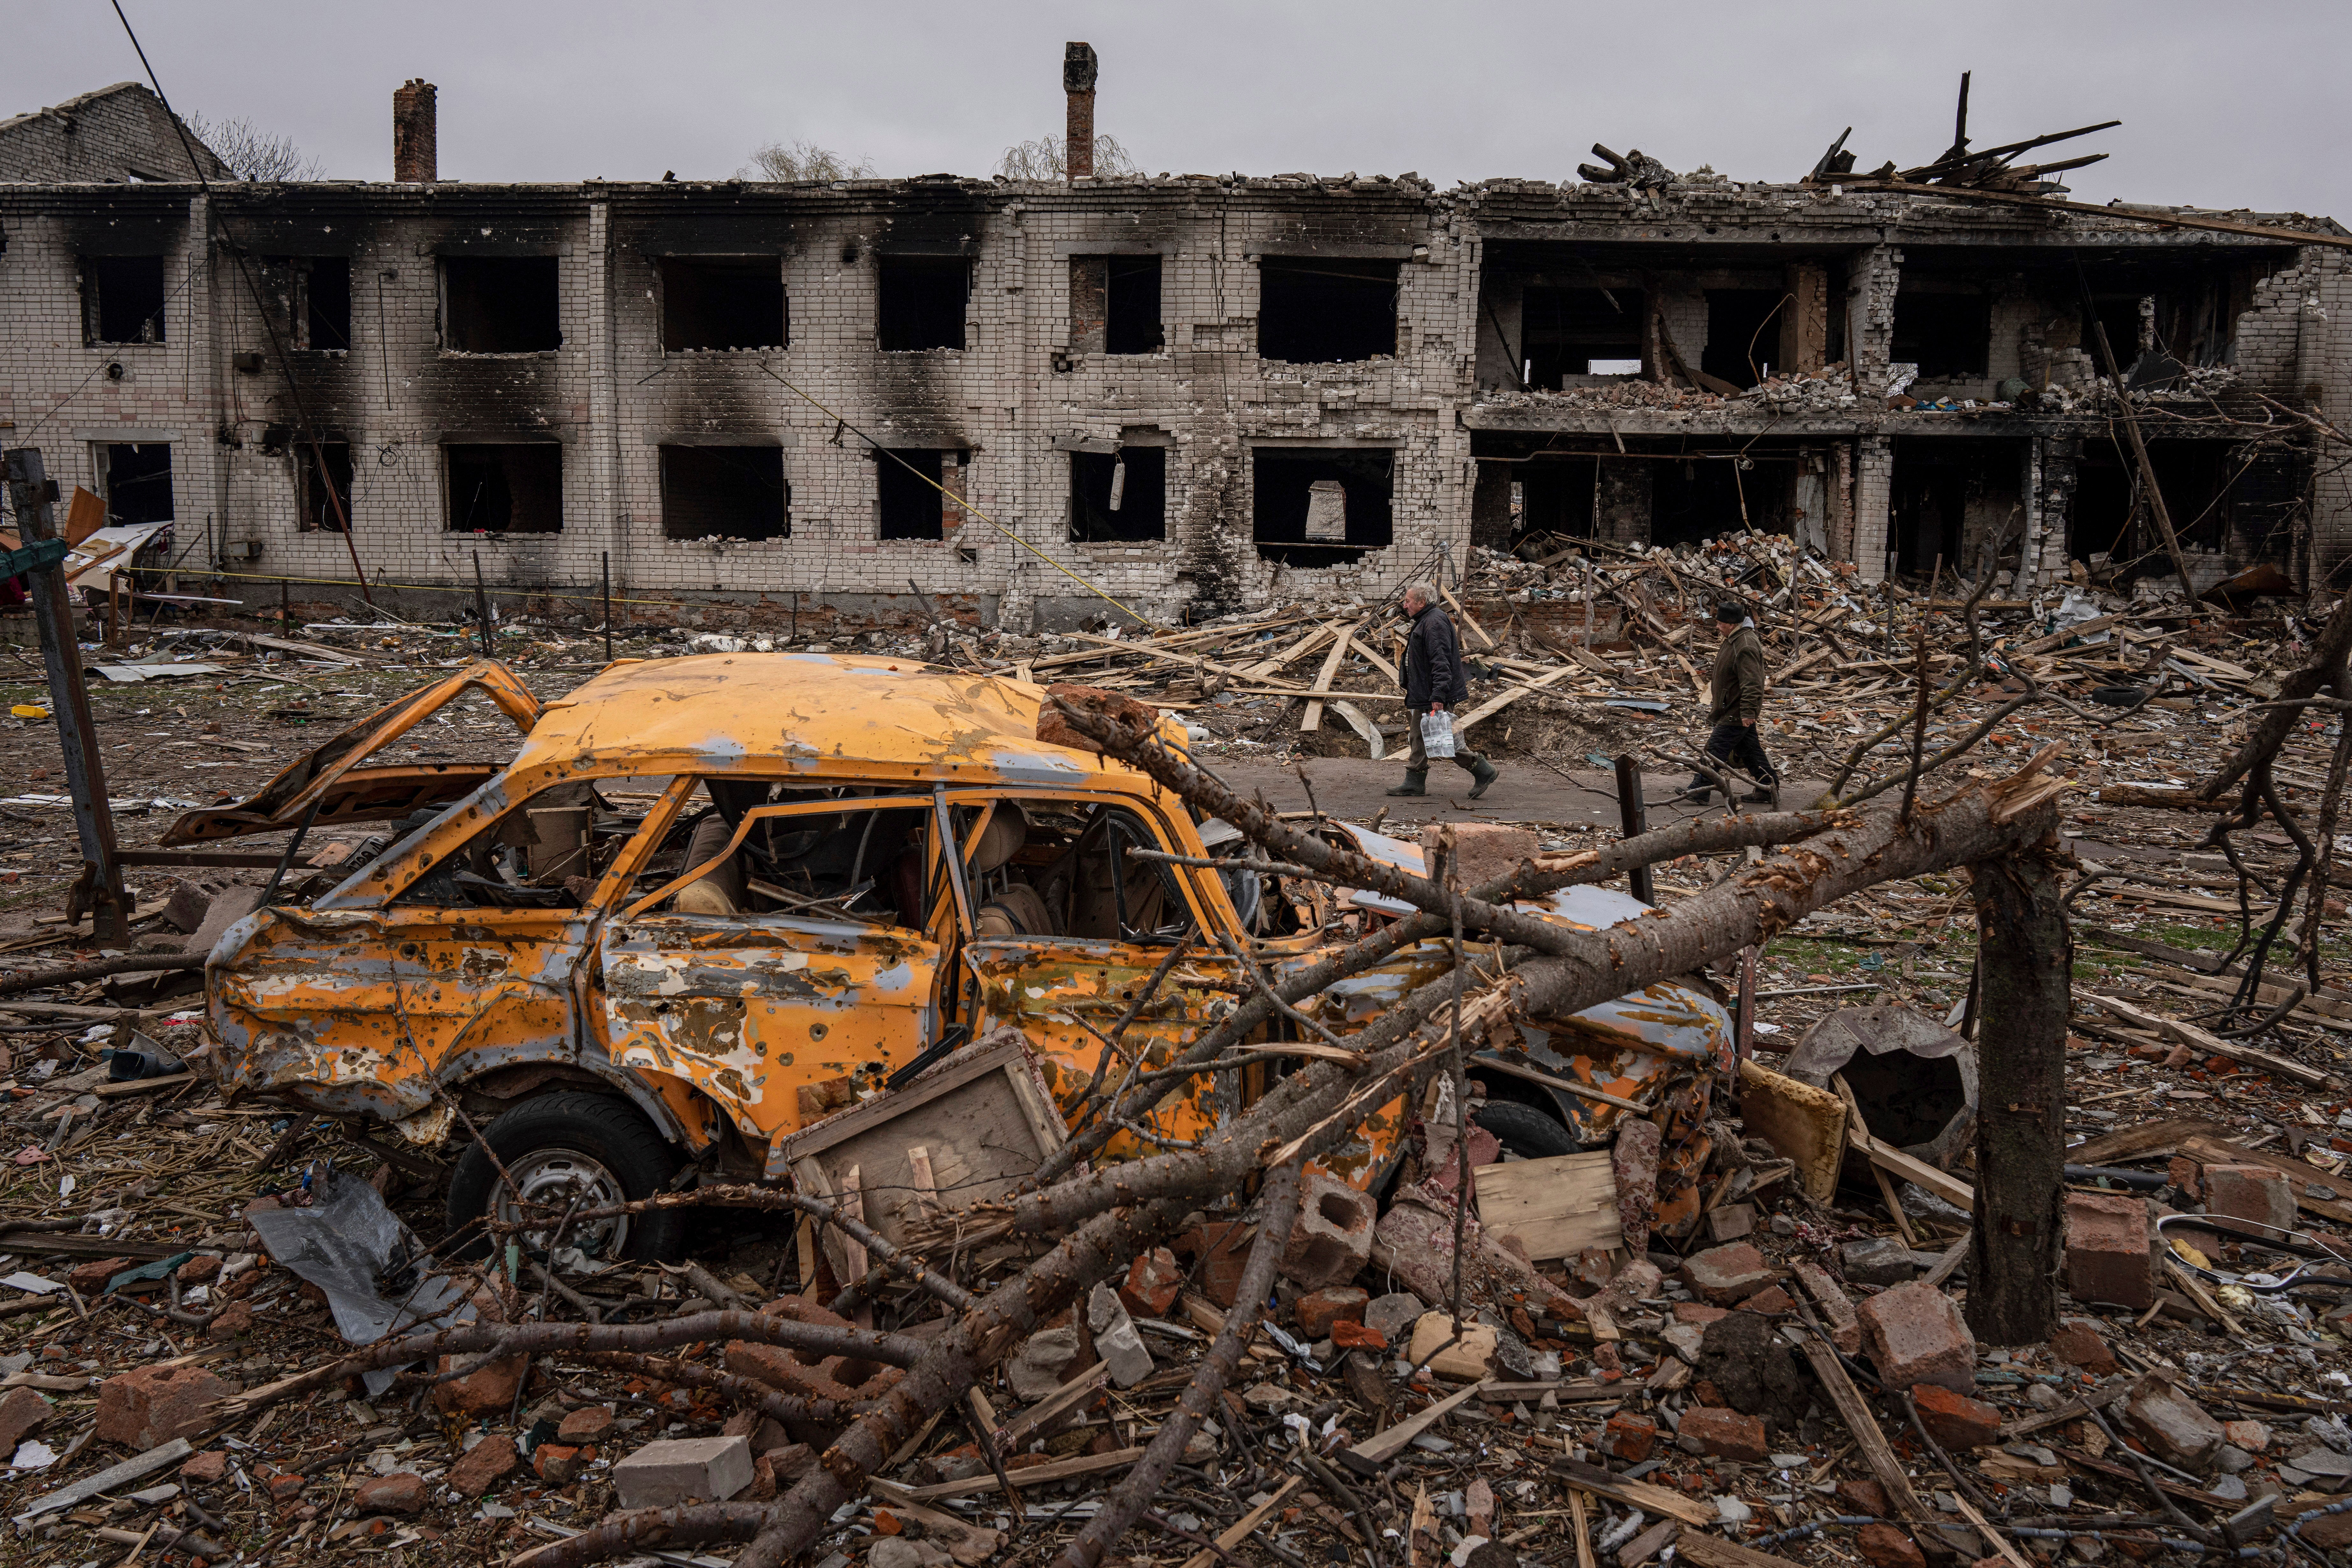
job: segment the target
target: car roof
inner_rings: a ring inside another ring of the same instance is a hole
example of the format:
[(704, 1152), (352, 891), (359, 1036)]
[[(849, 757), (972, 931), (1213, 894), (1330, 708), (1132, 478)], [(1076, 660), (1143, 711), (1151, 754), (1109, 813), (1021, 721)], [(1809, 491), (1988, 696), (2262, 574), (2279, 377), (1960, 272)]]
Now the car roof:
[(510, 766), (513, 774), (551, 769), (604, 773), (619, 771), (800, 773), (1151, 792), (1149, 778), (1114, 761), (1035, 738), (1044, 687), (1011, 679), (943, 669), (907, 658), (748, 652), (621, 662), (546, 705)]

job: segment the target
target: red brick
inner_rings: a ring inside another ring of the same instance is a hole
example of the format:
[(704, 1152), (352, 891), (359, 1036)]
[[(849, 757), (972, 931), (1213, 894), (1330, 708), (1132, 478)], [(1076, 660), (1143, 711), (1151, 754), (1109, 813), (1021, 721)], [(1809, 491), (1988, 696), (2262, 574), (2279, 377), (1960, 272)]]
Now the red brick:
[(2172, 1156), (2168, 1163), (2168, 1176), (2172, 1184), (2179, 1189), (2186, 1198), (2193, 1200), (2199, 1198), (2202, 1192), (2200, 1167), (2197, 1162), (2186, 1156)]
[(2270, 1428), (2262, 1422), (2250, 1419), (2239, 1419), (2222, 1423), (2224, 1436), (2227, 1442), (2249, 1454), (2260, 1454), (2268, 1447), (2271, 1438)]
[(1609, 1417), (1598, 1444), (1601, 1452), (1629, 1464), (1638, 1464), (1649, 1458), (1656, 1440), (1657, 1427), (1655, 1422), (1645, 1416), (1622, 1412)]
[(2061, 1361), (2093, 1376), (2105, 1376), (2119, 1370), (2119, 1364), (2112, 1350), (2094, 1329), (2079, 1321), (2063, 1322), (2048, 1342), (2053, 1353)]
[[(522, 1379), (529, 1368), (530, 1355), (525, 1352), (488, 1362), (462, 1376), (433, 1385), (432, 1404), (446, 1415), (480, 1415), (503, 1414), (513, 1406)], [(450, 1372), (457, 1358), (443, 1355), (438, 1363), (441, 1373)]]
[(2303, 1524), (2296, 1538), (2305, 1544), (2330, 1552), (2352, 1546), (2352, 1513), (2322, 1515)]
[(1853, 1303), (1838, 1283), (1818, 1266), (1801, 1260), (1794, 1265), (1794, 1270), (1807, 1293), (1816, 1301), (1830, 1329), (1830, 1336), (1836, 1348), (1849, 1355), (1858, 1354), (1862, 1346), (1859, 1321)]
[(1295, 1306), (1296, 1322), (1302, 1335), (1310, 1342), (1331, 1337), (1333, 1325), (1343, 1321), (1360, 1323), (1370, 1299), (1368, 1291), (1357, 1287), (1330, 1287), (1301, 1296)]
[(1740, 1304), (1738, 1310), (1768, 1314), (1783, 1314), (1794, 1311), (1794, 1303), (1783, 1288), (1773, 1284), (1749, 1297)]
[(532, 1468), (541, 1479), (554, 1485), (567, 1484), (577, 1478), (586, 1462), (587, 1450), (576, 1446), (541, 1442), (534, 1451), (532, 1458)]
[(217, 1484), (226, 1478), (228, 1456), (225, 1450), (211, 1450), (194, 1455), (182, 1465), (178, 1473), (182, 1480), (191, 1487)]
[(298, 1473), (278, 1473), (266, 1478), (266, 1490), (270, 1498), (280, 1502), (288, 1502), (299, 1496), (307, 1485), (307, 1478)]
[(32, 1388), (21, 1386), (0, 1394), (0, 1455), (9, 1454), (23, 1440), (41, 1429), (54, 1415), (54, 1407), (50, 1401)]
[(2064, 1282), (2067, 1292), (2080, 1301), (2097, 1301), (2141, 1310), (2154, 1304), (2154, 1285), (2149, 1257), (2146, 1200), (2131, 1194), (2070, 1193), (2065, 1196)]
[(1686, 1447), (1696, 1442), (1697, 1452), (1711, 1457), (1751, 1463), (1765, 1460), (1769, 1450), (1765, 1423), (1759, 1416), (1748, 1415), (1728, 1409), (1701, 1406), (1685, 1412), (1677, 1433)]
[(1701, 1302), (1675, 1302), (1674, 1309), (1674, 1317), (1676, 1322), (1703, 1327), (1728, 1315), (1729, 1309), (1708, 1306)]
[(137, 1267), (136, 1260), (127, 1258), (109, 1258), (90, 1260), (76, 1266), (68, 1271), (67, 1282), (74, 1291), (85, 1298), (94, 1297), (103, 1292), (107, 1284), (115, 1274)]
[(2205, 1166), (2203, 1173), (2207, 1214), (2285, 1229), (2294, 1228), (2296, 1202), (2284, 1174), (2267, 1166), (2250, 1164)]
[(1773, 1283), (1773, 1272), (1759, 1252), (1750, 1243), (1735, 1242), (1696, 1253), (1685, 1260), (1683, 1272), (1693, 1288), (1710, 1303), (1729, 1307)]
[(1947, 1450), (1964, 1451), (1996, 1441), (2002, 1416), (1997, 1407), (1935, 1384), (1916, 1385), (1911, 1392), (1924, 1427)]
[(175, 1271), (175, 1277), (184, 1286), (207, 1283), (218, 1274), (223, 1261), (220, 1258), (213, 1256), (199, 1256), (189, 1260)]
[(217, 1341), (227, 1341), (242, 1338), (251, 1333), (254, 1326), (254, 1318), (250, 1306), (243, 1300), (233, 1300), (215, 1314), (207, 1323), (205, 1331), (208, 1338)]
[(1204, 1292), (1222, 1308), (1234, 1307), (1255, 1226), (1234, 1220), (1213, 1220), (1179, 1237), (1174, 1246), (1179, 1254), (1195, 1259), (1193, 1277)]
[(557, 1436), (559, 1441), (569, 1444), (594, 1443), (605, 1437), (614, 1429), (614, 1418), (610, 1407), (595, 1405), (568, 1412), (559, 1425)]
[(446, 1477), (446, 1484), (461, 1496), (470, 1499), (479, 1498), (520, 1467), (521, 1461), (513, 1437), (504, 1435), (488, 1435), (451, 1466)]
[(1876, 1568), (1926, 1568), (1926, 1561), (1920, 1550), (1904, 1531), (1886, 1522), (1875, 1522), (1863, 1527), (1857, 1533), (1855, 1544), (1862, 1555)]
[(1332, 1325), (1331, 1337), (1336, 1347), (1342, 1350), (1362, 1349), (1377, 1351), (1388, 1348), (1388, 1342), (1379, 1330), (1363, 1323), (1341, 1320)]
[(1165, 1247), (1155, 1248), (1138, 1257), (1131, 1265), (1126, 1279), (1117, 1293), (1132, 1316), (1164, 1318), (1174, 1303), (1185, 1276), (1173, 1253)]
[(1975, 1385), (1975, 1343), (1957, 1306), (1938, 1289), (1919, 1280), (1890, 1288), (1863, 1302), (1858, 1309), (1865, 1349), (1885, 1386), (1898, 1388), (1933, 1383), (1959, 1393), (1970, 1393)]
[(1845, 1479), (1837, 1483), (1835, 1496), (1840, 1511), (1885, 1518), (1893, 1511), (1890, 1500), (1882, 1484), (1875, 1479)]
[(361, 1514), (414, 1514), (423, 1511), (429, 1500), (429, 1489), (419, 1476), (406, 1472), (397, 1472), (384, 1476), (371, 1477), (360, 1484), (354, 1494), (354, 1502)]
[(147, 1366), (107, 1380), (100, 1386), (94, 1436), (100, 1440), (116, 1443), (142, 1452), (182, 1436), (194, 1436), (211, 1425), (210, 1405), (235, 1393), (235, 1386), (197, 1366), (183, 1365), (167, 1367)]

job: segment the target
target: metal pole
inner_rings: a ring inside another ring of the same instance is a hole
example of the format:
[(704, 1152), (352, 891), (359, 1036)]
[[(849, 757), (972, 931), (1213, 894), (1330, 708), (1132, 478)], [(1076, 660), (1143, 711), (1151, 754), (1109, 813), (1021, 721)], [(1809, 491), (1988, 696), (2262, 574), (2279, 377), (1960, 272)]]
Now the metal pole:
[(484, 659), (493, 659), (495, 656), (491, 629), (490, 613), (478, 557), (478, 551), (473, 553), (473, 563), (479, 637)]
[[(1643, 776), (1636, 758), (1629, 752), (1615, 758), (1614, 766), (1621, 814), (1622, 836), (1627, 838), (1638, 837), (1647, 830)], [(1633, 895), (1646, 904), (1656, 903), (1652, 868), (1646, 864), (1631, 869), (1629, 879)]]
[[(82, 874), (68, 896), (68, 920), (79, 920), (87, 900), (97, 939), (117, 942), (128, 940), (131, 905), (123, 886), (108, 793), (83, 682), (69, 587), (62, 562), (32, 572), (33, 602), (64, 766), (84, 860)], [(52, 510), (58, 489), (47, 478), (38, 448), (19, 448), (7, 451), (5, 463), (22, 541), (28, 545), (56, 537)]]
[(612, 605), (610, 590), (609, 551), (600, 551), (604, 651), (608, 663), (614, 658), (612, 624)]

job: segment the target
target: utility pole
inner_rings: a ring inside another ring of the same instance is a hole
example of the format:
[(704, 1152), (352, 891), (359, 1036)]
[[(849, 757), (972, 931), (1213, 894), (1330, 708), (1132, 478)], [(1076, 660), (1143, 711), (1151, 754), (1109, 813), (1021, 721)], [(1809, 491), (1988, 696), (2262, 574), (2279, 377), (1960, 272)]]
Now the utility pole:
[(47, 479), (38, 448), (15, 448), (5, 452), (6, 476), (23, 548), (17, 554), (38, 557), (12, 570), (29, 574), (35, 616), (84, 864), (68, 899), (68, 920), (78, 921), (86, 910), (92, 916), (94, 936), (102, 942), (128, 942), (131, 907), (123, 887), (110, 801), (83, 682), (70, 589), (62, 563), (67, 550), (56, 533), (53, 512), (58, 487)]

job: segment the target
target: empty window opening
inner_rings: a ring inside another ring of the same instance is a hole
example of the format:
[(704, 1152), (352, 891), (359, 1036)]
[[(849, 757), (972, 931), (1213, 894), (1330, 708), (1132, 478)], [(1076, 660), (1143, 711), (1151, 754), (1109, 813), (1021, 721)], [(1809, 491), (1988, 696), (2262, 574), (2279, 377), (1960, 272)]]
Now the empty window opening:
[(449, 530), (453, 531), (523, 532), (559, 532), (562, 525), (562, 447), (557, 442), (455, 445), (446, 447)]
[[(1986, 558), (2020, 514), (2024, 451), (2021, 443), (1997, 438), (1945, 439), (1900, 437), (1894, 445), (1889, 508), (1890, 537), (1896, 573), (1925, 579), (1937, 568), (1972, 583), (1989, 567), (1999, 568)], [(2009, 540), (2008, 555), (2014, 559), (2020, 542)]]
[[(2096, 321), (2104, 327), (2118, 369), (2128, 374), (2144, 353), (2142, 342), (2143, 320), (2139, 295), (2126, 296), (2094, 296)], [(2103, 378), (2107, 372), (2099, 352), (2096, 334), (2086, 322), (2082, 329), (2081, 348), (2089, 357), (2093, 371)]]
[(769, 540), (789, 537), (789, 489), (784, 478), (782, 447), (772, 446), (662, 446), (659, 450), (664, 534), (672, 539)]
[(96, 448), (100, 489), (109, 526), (167, 522), (174, 519), (172, 450), (169, 443), (108, 444)]
[(477, 353), (515, 353), (553, 351), (561, 347), (558, 258), (551, 257), (502, 258), (447, 257), (442, 258), (444, 348), (449, 352)]
[(942, 349), (961, 351), (966, 345), (966, 319), (971, 268), (970, 261), (961, 257), (887, 256), (877, 257), (877, 345), (884, 352), (916, 352)]
[(1530, 287), (1524, 291), (1522, 310), (1523, 374), (1530, 388), (1559, 390), (1569, 377), (1591, 375), (1637, 375), (1643, 368), (1643, 290), (1634, 287), (1570, 289)]
[[(2222, 441), (2151, 440), (2147, 449), (2172, 525), (2185, 549), (2229, 549), (2249, 559), (2272, 554), (2284, 548), (2300, 493), (2292, 478), (2294, 464), (2248, 464), (2247, 453)], [(2067, 521), (2069, 553), (2095, 568), (2141, 556), (2144, 574), (2169, 577), (2173, 571), (2148, 505), (2140, 470), (2127, 446), (2110, 439), (2091, 439), (2082, 446)]]
[(1261, 557), (1288, 564), (1317, 566), (1352, 563), (1366, 550), (1389, 546), (1392, 537), (1392, 452), (1386, 448), (1304, 448), (1259, 447), (1253, 450), (1253, 532)]
[(669, 352), (782, 348), (788, 343), (788, 310), (779, 258), (772, 256), (667, 258), (660, 259), (663, 348)]
[(85, 338), (90, 344), (156, 342), (165, 341), (165, 289), (162, 256), (84, 257), (81, 266)]
[(1707, 331), (1700, 369), (1745, 388), (1758, 384), (1769, 374), (1779, 346), (1779, 321), (1787, 295), (1778, 289), (1710, 289), (1706, 292)]
[(1896, 296), (1890, 360), (1896, 363), (1916, 363), (1922, 381), (1979, 377), (1987, 374), (1990, 332), (1990, 300), (1983, 294), (1903, 289)]
[(352, 346), (351, 266), (348, 257), (320, 257), (308, 259), (304, 276), (301, 347), (318, 351), (347, 352)]
[(1166, 447), (1132, 446), (1113, 454), (1071, 452), (1070, 539), (1084, 542), (1127, 542), (1164, 540)]
[(344, 531), (350, 514), (353, 472), (351, 446), (346, 442), (297, 440), (293, 443), (300, 511), (300, 528), (304, 531)]
[(1598, 461), (1591, 457), (1544, 456), (1511, 467), (1520, 494), (1512, 542), (1540, 536), (1578, 539), (1595, 535), (1598, 474)]
[(1111, 354), (1157, 353), (1165, 344), (1161, 314), (1161, 258), (1156, 254), (1148, 256), (1114, 255), (1108, 258), (1108, 298), (1105, 352)]
[(1265, 358), (1292, 363), (1343, 363), (1394, 354), (1397, 351), (1398, 261), (1271, 256), (1261, 258), (1258, 352)]
[(937, 541), (944, 538), (945, 499), (939, 486), (961, 482), (956, 453), (942, 449), (895, 447), (871, 454), (876, 465), (877, 535), (882, 540), (900, 539)]

